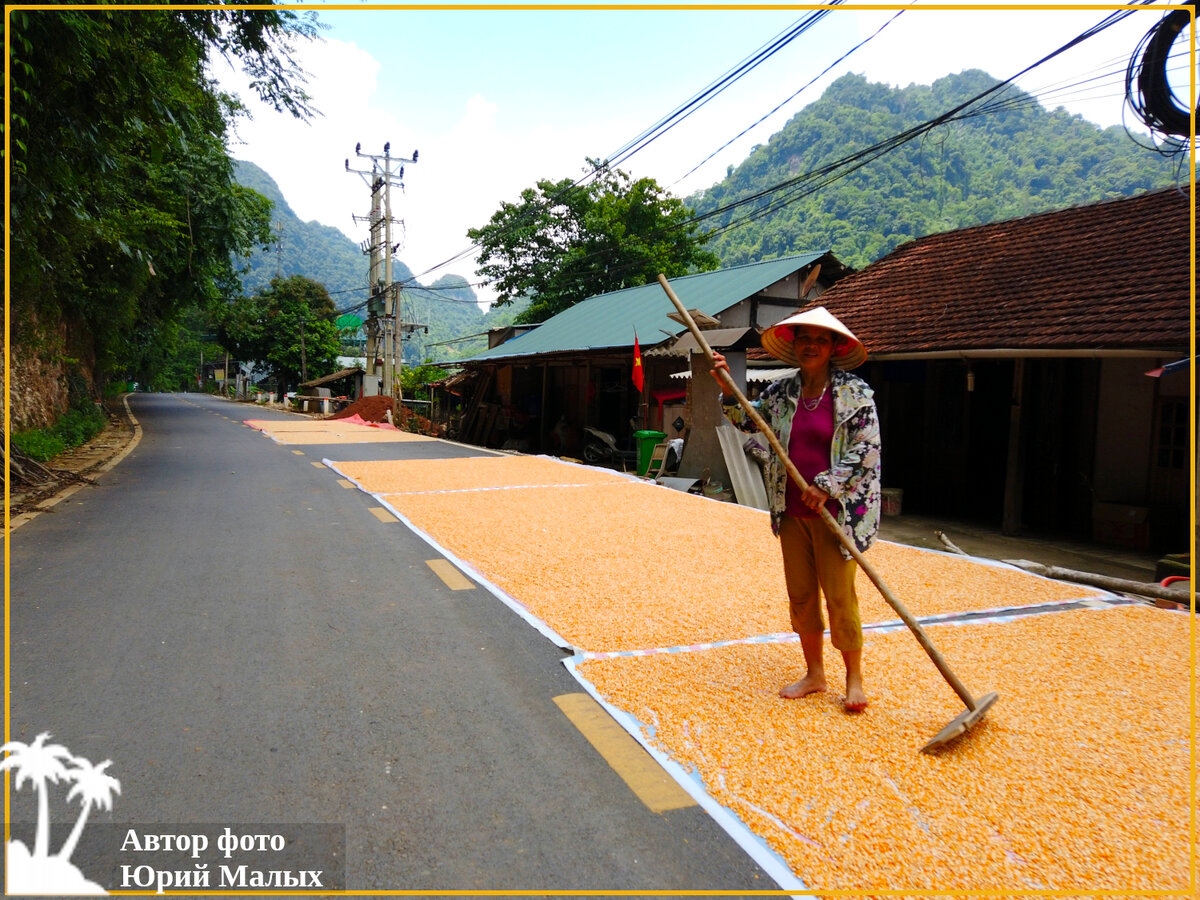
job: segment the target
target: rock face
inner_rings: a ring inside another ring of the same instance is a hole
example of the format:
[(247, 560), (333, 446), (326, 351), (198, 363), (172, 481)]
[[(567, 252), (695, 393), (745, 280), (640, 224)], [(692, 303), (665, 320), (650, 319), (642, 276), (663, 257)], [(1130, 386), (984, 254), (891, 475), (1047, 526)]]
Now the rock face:
[[(19, 323), (14, 322), (12, 349), (7, 355), (9, 368), (4, 373), (9, 388), (10, 426), (15, 431), (46, 427), (52, 424), (68, 410), (72, 373), (81, 371), (91, 373), (91, 366), (69, 349), (69, 334), (67, 325), (61, 321), (48, 328), (32, 319)], [(92, 393), (90, 374), (82, 382), (79, 386)]]

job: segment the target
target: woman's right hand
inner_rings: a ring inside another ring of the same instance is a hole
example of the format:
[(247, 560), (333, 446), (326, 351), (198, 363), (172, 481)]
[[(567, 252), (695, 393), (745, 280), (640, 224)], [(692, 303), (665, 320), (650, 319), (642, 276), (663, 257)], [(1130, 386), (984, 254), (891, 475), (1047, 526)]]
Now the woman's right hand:
[(725, 377), (731, 378), (730, 371), (725, 357), (721, 354), (714, 351), (712, 355), (713, 365), (710, 372), (724, 390), (726, 382), (721, 373), (723, 370)]

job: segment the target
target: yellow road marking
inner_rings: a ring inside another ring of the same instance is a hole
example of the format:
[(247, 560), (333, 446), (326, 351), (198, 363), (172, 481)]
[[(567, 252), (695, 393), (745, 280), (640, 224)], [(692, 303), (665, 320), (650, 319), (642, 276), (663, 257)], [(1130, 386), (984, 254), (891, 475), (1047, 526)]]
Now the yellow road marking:
[(315, 467), (320, 468), (324, 468), (324, 464), (320, 462), (315, 461), (311, 463)]
[(378, 519), (382, 522), (387, 523), (391, 523), (399, 521), (391, 512), (384, 508), (380, 507), (370, 508), (370, 512)]
[(438, 577), (452, 590), (469, 590), (475, 588), (475, 583), (470, 580), (456, 567), (446, 559), (426, 560), (427, 564)]
[(296, 455), (304, 455), (304, 452), (300, 450), (292, 450), (291, 452)]
[(696, 805), (696, 801), (674, 781), (634, 738), (629, 735), (598, 703), (585, 693), (571, 693), (555, 697), (554, 701), (560, 709), (650, 810), (657, 813)]
[(355, 488), (355, 484), (347, 479), (338, 479), (338, 484), (347, 489), (351, 489)]

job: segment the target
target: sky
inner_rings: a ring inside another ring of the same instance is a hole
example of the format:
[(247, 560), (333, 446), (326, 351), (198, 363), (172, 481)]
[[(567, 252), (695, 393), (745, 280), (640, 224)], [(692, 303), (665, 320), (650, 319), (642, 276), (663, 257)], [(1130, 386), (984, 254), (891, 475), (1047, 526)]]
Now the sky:
[[(756, 54), (811, 12), (802, 7), (584, 8), (409, 9), (364, 3), (344, 5), (305, 4), (324, 26), (321, 41), (301, 44), (296, 57), (309, 76), (306, 88), (321, 115), (306, 124), (258, 105), (241, 74), (221, 65), (212, 71), (224, 88), (242, 97), (253, 117), (239, 121), (230, 149), (233, 157), (255, 163), (270, 174), (299, 218), (337, 227), (358, 244), (368, 238), (366, 223), (354, 221), (369, 212), (370, 192), (365, 178), (344, 168), (370, 169), (371, 161), (355, 156), (355, 144), (376, 155), (390, 142), (392, 155), (419, 160), (406, 165), (402, 189), (392, 190), (397, 255), (425, 285), (448, 273), (466, 277), (485, 304), (495, 295), (479, 282), (467, 229), (485, 225), (498, 208), (541, 180), (581, 177), (588, 158), (610, 159), (640, 135)], [(842, 74), (856, 72), (873, 81), (903, 88), (976, 67), (999, 79), (1012, 78), (1105, 18), (1118, 5), (1072, 2), (1051, 5), (917, 2), (867, 10), (863, 0), (848, 0), (618, 167), (636, 177), (652, 177), (679, 198), (715, 184)], [(1052, 109), (1061, 106), (1103, 127), (1138, 124), (1124, 107), (1124, 74), (1130, 58), (1146, 32), (1169, 10), (1150, 7), (1018, 78), (1016, 84)], [(1185, 65), (1180, 91), (1190, 91)], [(1189, 34), (1175, 48), (1187, 50)]]

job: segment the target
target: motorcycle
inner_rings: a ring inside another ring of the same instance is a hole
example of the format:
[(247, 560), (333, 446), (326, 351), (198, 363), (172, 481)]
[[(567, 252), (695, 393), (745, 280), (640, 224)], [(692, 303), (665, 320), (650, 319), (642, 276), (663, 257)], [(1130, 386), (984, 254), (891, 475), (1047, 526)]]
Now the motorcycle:
[(619, 448), (613, 435), (600, 429), (585, 425), (584, 430), (587, 435), (583, 449), (584, 460), (590, 464), (601, 465), (623, 465), (629, 462), (637, 463), (638, 454), (636, 450), (624, 451)]

